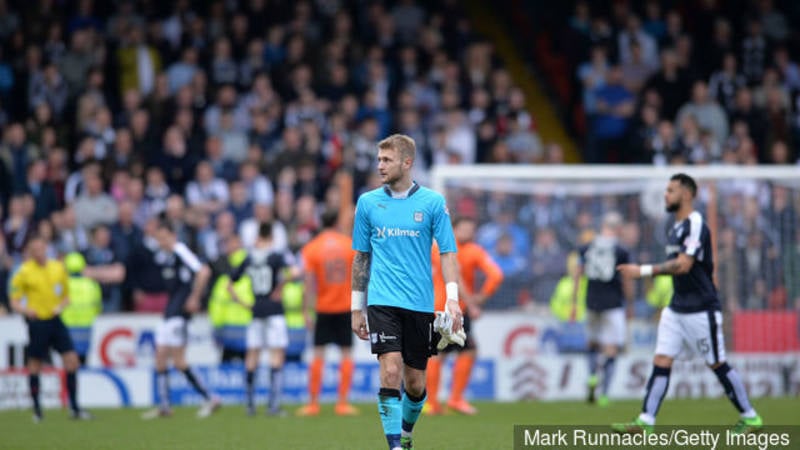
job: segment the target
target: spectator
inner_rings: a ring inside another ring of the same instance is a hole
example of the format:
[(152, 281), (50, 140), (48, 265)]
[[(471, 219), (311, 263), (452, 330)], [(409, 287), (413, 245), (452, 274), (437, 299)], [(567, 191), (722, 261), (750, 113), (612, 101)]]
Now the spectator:
[(201, 161), (195, 168), (195, 179), (187, 184), (186, 195), (189, 206), (199, 208), (202, 212), (213, 215), (222, 211), (228, 203), (229, 199), (228, 185), (221, 178), (215, 178), (211, 164), (205, 161)]
[(253, 203), (248, 198), (248, 192), (243, 182), (239, 181), (231, 182), (230, 189), (230, 201), (228, 205), (227, 210), (234, 216), (237, 226), (242, 224), (247, 219), (253, 216)]
[(645, 90), (652, 88), (657, 92), (662, 103), (661, 113), (663, 117), (670, 118), (674, 118), (682, 104), (688, 99), (689, 87), (689, 81), (684, 72), (680, 70), (676, 53), (672, 49), (668, 49), (661, 52), (661, 70), (651, 77), (645, 85)]
[(530, 261), (532, 261), (531, 272), (531, 278), (534, 282), (532, 291), (534, 300), (540, 302), (545, 302), (549, 300), (559, 280), (563, 274), (567, 259), (567, 252), (561, 248), (556, 238), (556, 234), (552, 228), (542, 228), (537, 231), (534, 245), (531, 251)]
[(27, 174), (27, 168), (31, 162), (39, 158), (39, 151), (32, 145), (26, 141), (26, 134), (23, 126), (19, 123), (12, 123), (4, 130), (2, 146), (0, 144), (0, 156), (7, 170), (10, 170), (13, 175), (12, 187), (14, 191), (24, 191), (26, 182), (23, 174)]
[(543, 146), (538, 134), (522, 126), (517, 119), (516, 115), (509, 116), (509, 128), (506, 140), (508, 148), (516, 162), (527, 164), (533, 164), (539, 162), (543, 156)]
[(246, 132), (242, 129), (236, 127), (233, 113), (226, 111), (221, 114), (219, 128), (217, 135), (221, 141), (222, 153), (222, 158), (235, 164), (241, 163), (246, 157), (248, 145), (248, 140)]
[(618, 38), (618, 45), (620, 60), (622, 64), (630, 63), (633, 59), (633, 45), (640, 46), (642, 56), (641, 60), (643, 64), (653, 66), (657, 64), (658, 56), (658, 49), (655, 39), (642, 29), (640, 18), (634, 14), (630, 14), (627, 19), (625, 30), (620, 32)]
[(501, 234), (493, 247), (489, 248), (489, 253), (492, 258), (502, 270), (505, 279), (510, 279), (521, 274), (527, 265), (526, 259), (522, 256), (514, 252), (514, 248), (511, 236), (507, 234)]
[(767, 119), (765, 113), (754, 105), (750, 89), (746, 88), (741, 88), (736, 94), (735, 104), (731, 114), (731, 121), (734, 122), (740, 121), (746, 124), (748, 133), (755, 143), (758, 148), (763, 148), (766, 142), (766, 135)]
[(89, 246), (89, 237), (85, 229), (77, 223), (74, 207), (68, 204), (64, 209), (53, 214), (52, 220), (59, 232), (58, 241), (57, 246), (60, 254), (66, 254), (72, 252), (82, 252)]
[(712, 75), (709, 81), (709, 90), (712, 97), (714, 99), (729, 112), (734, 109), (735, 97), (738, 90), (746, 86), (746, 79), (738, 71), (736, 58), (735, 54), (729, 52), (725, 54), (721, 68)]
[(194, 172), (194, 168), (195, 164), (194, 155), (188, 151), (187, 145), (185, 137), (180, 128), (176, 126), (170, 126), (164, 134), (163, 143), (163, 148), (158, 166), (163, 169), (166, 176), (165, 180), (171, 192), (184, 192), (185, 187)]
[(74, 203), (75, 217), (76, 215), (78, 225), (86, 229), (90, 229), (98, 225), (104, 224), (108, 225), (114, 223), (118, 217), (118, 210), (117, 205), (113, 198), (103, 190), (103, 181), (98, 173), (89, 170), (84, 176), (84, 190), (76, 199)]
[(248, 200), (255, 205), (265, 205), (272, 206), (274, 199), (274, 195), (272, 186), (268, 178), (260, 174), (257, 166), (251, 162), (247, 162), (241, 165), (240, 174), (240, 179), (247, 191)]
[(198, 55), (197, 50), (193, 47), (188, 47), (183, 50), (181, 59), (170, 65), (167, 71), (167, 76), (169, 84), (170, 92), (174, 94), (181, 88), (190, 84), (195, 74), (199, 70), (198, 63)]
[(13, 256), (16, 262), (20, 262), (23, 249), (29, 237), (34, 233), (33, 212), (33, 201), (30, 194), (16, 194), (11, 199), (9, 203), (8, 213), (3, 224), (3, 233), (6, 241), (5, 246), (7, 252)]
[(116, 54), (117, 69), (120, 77), (119, 85), (122, 93), (130, 89), (137, 89), (144, 95), (150, 94), (155, 87), (156, 74), (161, 72), (162, 63), (161, 56), (155, 48), (146, 44), (143, 29), (139, 26), (131, 25), (125, 34), (121, 45)]
[(115, 254), (113, 250), (111, 233), (108, 227), (104, 225), (98, 225), (92, 229), (89, 245), (85, 252), (87, 266), (87, 274), (98, 281), (101, 286), (103, 301), (103, 310), (107, 312), (118, 312), (122, 310), (122, 290), (121, 282), (124, 278), (125, 272), (124, 266)]
[(215, 217), (213, 228), (204, 233), (199, 238), (199, 246), (204, 259), (208, 261), (213, 261), (219, 258), (223, 253), (227, 240), (236, 235), (236, 221), (234, 215), (226, 211), (219, 214)]
[(756, 84), (763, 75), (763, 71), (766, 66), (769, 53), (768, 43), (766, 38), (763, 33), (763, 27), (761, 22), (756, 18), (750, 18), (747, 23), (747, 35), (742, 42), (741, 47), (742, 72), (750, 85)]
[(773, 58), (775, 67), (783, 81), (785, 88), (791, 92), (800, 90), (800, 66), (790, 59), (789, 52), (786, 47), (779, 47), (775, 50)]
[(171, 228), (177, 236), (179, 236), (181, 242), (195, 244), (195, 237), (190, 225), (187, 221), (187, 211), (184, 199), (181, 195), (176, 194), (172, 194), (166, 199), (165, 208), (163, 214), (163, 218), (170, 224)]
[(35, 160), (28, 165), (25, 192), (32, 195), (35, 206), (33, 220), (37, 222), (48, 217), (58, 208), (58, 204), (55, 191), (53, 187), (47, 180), (47, 166), (44, 160)]
[(594, 142), (588, 150), (587, 159), (590, 162), (622, 161), (629, 156), (623, 154), (624, 142), (629, 125), (629, 120), (634, 112), (634, 96), (622, 83), (622, 73), (620, 68), (616, 66), (611, 68), (608, 73), (606, 84), (595, 91), (597, 102), (597, 116), (593, 124), (592, 131)]
[[(89, 30), (82, 29), (71, 32), (70, 43), (70, 48), (61, 60), (58, 70), (65, 79), (71, 93), (76, 93), (83, 91), (86, 86), (87, 76), (90, 68), (98, 62), (92, 52), (92, 34)], [(53, 107), (54, 111), (59, 112), (59, 108)]]
[(118, 261), (124, 262), (128, 260), (133, 248), (143, 239), (143, 234), (141, 229), (135, 222), (135, 204), (130, 200), (125, 200), (119, 204), (119, 210), (118, 219), (110, 228), (112, 250)]
[(254, 212), (252, 216), (239, 225), (239, 231), (244, 247), (249, 249), (253, 247), (258, 233), (258, 229), (261, 223), (265, 223), (272, 222), (273, 229), (272, 248), (276, 251), (282, 251), (287, 249), (289, 245), (289, 240), (287, 231), (285, 225), (279, 221), (274, 221), (273, 208), (269, 205), (256, 203), (253, 208)]
[(716, 141), (720, 144), (724, 142), (728, 135), (728, 120), (724, 111), (716, 101), (710, 97), (707, 85), (704, 81), (698, 80), (693, 84), (691, 101), (683, 105), (678, 112), (676, 120), (679, 124), (687, 116), (691, 115), (696, 119), (700, 127), (710, 130), (713, 134)]
[(43, 103), (48, 105), (52, 110), (56, 117), (60, 117), (66, 108), (69, 97), (69, 88), (66, 81), (63, 77), (54, 63), (51, 62), (46, 64), (41, 71), (37, 71), (32, 74), (28, 87), (28, 91), (29, 107), (34, 110), (38, 105)]
[(630, 44), (630, 57), (628, 61), (621, 64), (623, 85), (631, 92), (635, 94), (639, 92), (658, 66), (650, 61), (645, 60), (641, 45), (637, 41)]

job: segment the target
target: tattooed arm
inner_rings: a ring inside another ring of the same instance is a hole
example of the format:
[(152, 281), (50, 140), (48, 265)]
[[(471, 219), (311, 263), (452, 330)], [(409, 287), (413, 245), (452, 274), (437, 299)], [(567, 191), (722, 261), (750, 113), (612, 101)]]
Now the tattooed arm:
[(357, 251), (353, 261), (351, 282), (352, 286), (351, 303), (351, 326), (353, 331), (360, 339), (364, 340), (368, 339), (368, 331), (364, 312), (365, 306), (366, 292), (370, 276), (371, 253)]
[(664, 275), (681, 275), (689, 272), (694, 262), (694, 257), (684, 253), (680, 253), (677, 257), (658, 264), (650, 265), (622, 264), (617, 266), (617, 270), (626, 278), (640, 278), (645, 276)]
[(366, 292), (370, 276), (371, 257), (371, 253), (361, 252), (356, 252), (353, 263), (352, 270), (352, 275), (351, 282), (353, 291)]

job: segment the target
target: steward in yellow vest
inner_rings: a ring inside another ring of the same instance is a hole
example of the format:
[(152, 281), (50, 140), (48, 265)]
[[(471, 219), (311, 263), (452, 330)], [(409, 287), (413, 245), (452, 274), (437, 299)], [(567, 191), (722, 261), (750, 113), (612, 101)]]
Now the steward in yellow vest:
[[(248, 325), (252, 320), (252, 313), (250, 309), (238, 303), (234, 302), (227, 289), (229, 278), (230, 268), (238, 267), (245, 259), (247, 252), (243, 249), (237, 249), (227, 256), (227, 264), (222, 264), (228, 268), (215, 268), (215, 272), (219, 273), (212, 287), (209, 299), (208, 310), (209, 319), (212, 324), (217, 341), (222, 348), (222, 362), (226, 363), (238, 359), (243, 359), (246, 348), (245, 343), (245, 333)], [(251, 279), (245, 275), (232, 285), (240, 301), (248, 305), (253, 305), (255, 301), (251, 286)]]
[(72, 339), (75, 350), (79, 357), (81, 364), (85, 364), (86, 357), (88, 353), (91, 340), (91, 328), (97, 316), (102, 310), (102, 293), (100, 285), (95, 280), (81, 275), (87, 263), (80, 253), (73, 252), (66, 255), (64, 262), (68, 275), (67, 289), (70, 302), (61, 314), (61, 319), (68, 330)]
[[(578, 288), (577, 295), (573, 296), (575, 284), (574, 279), (574, 275), (577, 269), (577, 254), (572, 252), (567, 259), (567, 274), (561, 278), (555, 288), (550, 300), (550, 308), (552, 313), (559, 321), (564, 322), (572, 320), (579, 322), (584, 321), (586, 313), (586, 297), (588, 281), (586, 276), (581, 276)], [(575, 301), (573, 306), (573, 297)]]
[(289, 336), (289, 344), (286, 350), (286, 361), (300, 361), (306, 344), (307, 333), (305, 320), (303, 312), (303, 297), (304, 287), (302, 281), (288, 281), (283, 285), (282, 296), (282, 301), (284, 309), (284, 314), (287, 325)]

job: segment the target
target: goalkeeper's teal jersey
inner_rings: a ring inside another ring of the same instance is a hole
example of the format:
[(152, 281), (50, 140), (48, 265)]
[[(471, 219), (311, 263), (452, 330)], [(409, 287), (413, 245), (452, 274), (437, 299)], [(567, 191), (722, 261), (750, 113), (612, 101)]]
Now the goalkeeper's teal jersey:
[(431, 253), (433, 238), (437, 241), (441, 253), (455, 253), (457, 249), (448, 211), (443, 196), (434, 191), (415, 184), (406, 199), (393, 198), (388, 188), (384, 187), (362, 194), (357, 201), (353, 234), (353, 250), (371, 253), (371, 268), (367, 295), (368, 305), (379, 305), (392, 306), (422, 312), (434, 312), (434, 303), (432, 282)]

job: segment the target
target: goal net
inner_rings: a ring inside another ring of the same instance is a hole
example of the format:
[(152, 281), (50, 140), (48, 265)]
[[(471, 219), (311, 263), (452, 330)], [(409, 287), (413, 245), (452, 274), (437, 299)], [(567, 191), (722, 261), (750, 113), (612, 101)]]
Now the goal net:
[[(598, 230), (601, 217), (609, 211), (619, 212), (625, 220), (620, 241), (630, 252), (635, 262), (659, 262), (665, 259), (666, 230), (671, 224), (671, 215), (665, 212), (663, 195), (670, 175), (683, 171), (695, 178), (699, 186), (696, 208), (703, 214), (712, 234), (716, 282), (724, 308), (728, 340), (736, 351), (799, 351), (797, 310), (800, 305), (800, 169), (792, 167), (730, 167), (571, 166), (475, 165), (435, 167), (432, 174), (432, 187), (445, 195), (452, 216), (472, 216), (478, 220), (477, 242), (486, 248), (503, 270), (507, 280), (486, 307), (494, 309), (530, 309), (542, 314), (550, 314), (550, 304), (559, 283), (566, 276), (576, 248), (589, 241)], [(651, 317), (669, 296), (671, 286), (646, 280), (637, 284), (636, 313), (638, 317)]]

